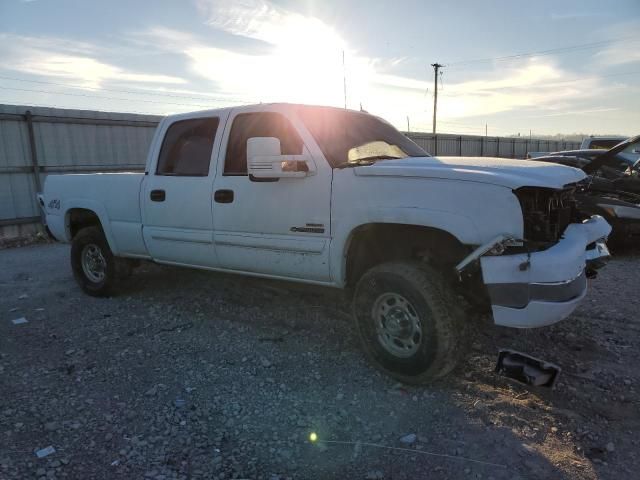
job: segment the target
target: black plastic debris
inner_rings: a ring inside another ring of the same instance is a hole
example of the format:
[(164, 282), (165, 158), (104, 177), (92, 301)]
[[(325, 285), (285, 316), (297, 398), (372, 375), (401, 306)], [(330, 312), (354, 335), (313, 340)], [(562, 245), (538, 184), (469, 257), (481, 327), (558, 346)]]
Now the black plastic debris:
[(534, 386), (553, 387), (561, 371), (560, 367), (552, 363), (541, 360), (520, 352), (508, 349), (504, 349), (499, 351), (498, 359), (495, 371), (499, 374), (518, 381), (525, 384)]

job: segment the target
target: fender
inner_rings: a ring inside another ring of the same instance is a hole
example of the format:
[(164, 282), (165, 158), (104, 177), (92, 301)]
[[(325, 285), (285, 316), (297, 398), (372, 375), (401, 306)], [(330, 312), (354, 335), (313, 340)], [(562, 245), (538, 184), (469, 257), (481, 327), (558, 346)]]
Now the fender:
[(429, 227), (443, 231), (450, 234), (463, 244), (478, 244), (479, 232), (472, 218), (464, 215), (443, 210), (429, 209), (414, 207), (399, 207), (368, 209), (366, 218), (358, 223), (349, 225), (341, 225), (339, 220), (335, 221), (333, 228), (333, 233), (330, 248), (330, 270), (332, 280), (340, 287), (344, 286), (346, 278), (346, 257), (350, 241), (356, 229), (365, 225), (375, 223), (399, 224)]
[(118, 255), (118, 250), (116, 241), (111, 229), (111, 225), (105, 207), (98, 202), (99, 201), (83, 198), (69, 198), (62, 200), (62, 204), (61, 209), (64, 213), (65, 225), (65, 240), (70, 243), (71, 239), (71, 233), (69, 227), (68, 220), (69, 210), (76, 208), (80, 208), (92, 211), (97, 215), (109, 246), (114, 255)]

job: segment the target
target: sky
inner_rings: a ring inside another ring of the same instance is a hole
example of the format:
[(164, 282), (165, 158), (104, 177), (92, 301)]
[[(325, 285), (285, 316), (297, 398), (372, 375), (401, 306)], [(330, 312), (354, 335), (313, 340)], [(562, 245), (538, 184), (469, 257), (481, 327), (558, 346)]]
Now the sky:
[(141, 113), (166, 114), (262, 102), (286, 102), (345, 106), (355, 109), (362, 108), (386, 119), (402, 130), (432, 131), (434, 63), (440, 63), (437, 131), (443, 133), (505, 135), (544, 135), (577, 133), (630, 135), (640, 133), (640, 0), (477, 1), (383, 0), (153, 0), (0, 0), (0, 103)]

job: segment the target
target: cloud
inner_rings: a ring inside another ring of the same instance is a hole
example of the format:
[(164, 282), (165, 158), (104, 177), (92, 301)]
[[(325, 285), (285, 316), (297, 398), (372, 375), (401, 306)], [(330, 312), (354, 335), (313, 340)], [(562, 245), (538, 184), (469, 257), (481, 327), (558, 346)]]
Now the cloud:
[(117, 80), (123, 82), (154, 83), (185, 83), (183, 79), (173, 76), (132, 73), (112, 65), (101, 62), (93, 58), (64, 55), (52, 55), (48, 53), (44, 53), (31, 56), (14, 64), (14, 68), (23, 72), (41, 75), (71, 79), (85, 86), (98, 87), (108, 80)]
[[(212, 45), (204, 39), (179, 31), (156, 27), (138, 35), (139, 39), (145, 38), (151, 44), (164, 48), (169, 52), (182, 54), (187, 58), (190, 72), (210, 82), (222, 92), (252, 98), (256, 101), (284, 101), (341, 105), (343, 101), (343, 77), (346, 72), (349, 90), (362, 94), (368, 90), (369, 78), (375, 74), (374, 67), (376, 61), (368, 58), (349, 48), (336, 32), (320, 20), (283, 9), (261, 1), (246, 1), (237, 3), (221, 2), (210, 2), (201, 0), (198, 4), (210, 27), (233, 35), (263, 42), (268, 48), (261, 47), (257, 54)], [(343, 67), (343, 54), (346, 62)]]
[[(184, 31), (160, 25), (140, 31), (121, 33), (116, 47), (52, 37), (25, 37), (0, 33), (0, 57), (4, 59), (3, 68), (49, 77), (88, 87), (99, 88), (109, 83), (127, 83), (167, 93), (181, 92), (210, 98), (213, 104), (227, 105), (279, 101), (323, 104), (341, 106), (344, 101), (343, 82), (346, 76), (348, 107), (358, 108), (361, 103), (368, 111), (386, 118), (399, 127), (406, 125), (406, 117), (410, 115), (412, 125), (430, 125), (431, 118), (433, 78), (431, 72), (423, 70), (423, 76), (407, 73), (412, 65), (424, 60), (417, 58), (382, 58), (364, 53), (346, 42), (340, 32), (319, 18), (263, 0), (195, 0), (203, 21), (212, 31), (198, 35), (198, 29)], [(492, 115), (517, 111), (541, 116), (560, 117), (565, 110), (575, 115), (607, 108), (602, 102), (618, 89), (630, 88), (598, 77), (604, 66), (640, 61), (640, 54), (627, 43), (613, 43), (595, 53), (581, 68), (596, 71), (590, 78), (575, 79), (578, 75), (550, 56), (501, 63), (471, 72), (476, 77), (460, 76), (460, 70), (444, 69), (444, 87), (439, 98), (438, 112), (442, 123), (478, 122)], [(117, 62), (131, 56), (138, 56), (143, 52), (157, 64), (166, 60), (165, 74), (146, 73), (143, 68), (126, 68)], [(596, 32), (601, 38), (616, 38), (639, 29), (630, 24), (616, 34), (604, 30)], [(192, 109), (194, 105), (185, 104), (184, 109)]]
[[(547, 59), (543, 61), (532, 60), (519, 67), (507, 68), (503, 66), (498, 70), (483, 74), (481, 79), (455, 82), (456, 70), (449, 72), (445, 67), (443, 76), (444, 84), (440, 90), (438, 110), (442, 118), (486, 117), (493, 114), (530, 107), (551, 111), (568, 105), (575, 100), (596, 96), (600, 91), (598, 79), (591, 78), (572, 81), (573, 75)], [(377, 74), (374, 78), (377, 96), (368, 103), (389, 109), (392, 103), (395, 110), (399, 110), (415, 119), (422, 118), (426, 122), (431, 113), (433, 86), (432, 80), (418, 80), (397, 75)], [(396, 119), (395, 123), (399, 123), (400, 119)]]
[(3, 68), (26, 73), (69, 80), (72, 84), (96, 88), (109, 81), (115, 81), (128, 83), (163, 84), (180, 84), (186, 82), (182, 78), (166, 75), (149, 74), (127, 70), (117, 66), (101, 61), (96, 58), (102, 53), (101, 49), (91, 44), (52, 37), (32, 37), (7, 34), (0, 34), (0, 56), (4, 58)]
[[(347, 50), (347, 93), (353, 107), (362, 101), (371, 111), (376, 110), (386, 115), (425, 117), (430, 114), (431, 98), (425, 98), (425, 93), (434, 86), (430, 78), (414, 78), (400, 74), (402, 59), (384, 60), (365, 56), (345, 44), (340, 35), (319, 19), (291, 11), (263, 0), (218, 1), (210, 0), (198, 0), (197, 4), (210, 27), (233, 34), (265, 42), (274, 47), (268, 56), (252, 57), (218, 49), (201, 46), (187, 50), (194, 69), (201, 74), (215, 77), (217, 67), (221, 67), (228, 77), (220, 80), (225, 89), (239, 88), (256, 91), (255, 72), (260, 72), (261, 83), (257, 88), (269, 98), (303, 99), (316, 98), (337, 105), (342, 98), (341, 68), (339, 53), (342, 49)], [(535, 58), (512, 67), (501, 66), (478, 80), (453, 83), (446, 67), (444, 77), (447, 82), (438, 108), (443, 117), (458, 118), (488, 115), (528, 107), (534, 107), (551, 111), (579, 99), (590, 98), (599, 92), (597, 80), (570, 81), (574, 75), (555, 64), (552, 58), (539, 59)], [(299, 84), (308, 85), (313, 90), (323, 90), (327, 94), (322, 96), (300, 91)], [(312, 79), (314, 75), (322, 75), (322, 83)]]
[(617, 107), (601, 107), (597, 108), (593, 108), (576, 110), (567, 110), (560, 112), (553, 113), (541, 115), (535, 115), (529, 116), (526, 118), (541, 118), (563, 116), (586, 115), (593, 114), (595, 113), (600, 114), (605, 112), (620, 111), (621, 109)]
[(598, 33), (605, 38), (613, 38), (609, 45), (595, 52), (592, 59), (594, 66), (599, 68), (631, 64), (640, 62), (640, 20), (635, 19), (631, 19), (626, 21), (613, 24), (605, 24)]
[(639, 38), (625, 42), (615, 43), (596, 53), (593, 58), (600, 65), (605, 66), (614, 66), (640, 63), (640, 36)]
[(340, 50), (345, 48), (345, 43), (333, 29), (317, 18), (300, 14), (274, 5), (264, 0), (222, 0), (198, 0), (197, 5), (201, 12), (207, 17), (206, 23), (215, 28), (236, 35), (263, 41), (276, 46), (283, 46), (291, 42), (295, 44), (309, 38), (310, 34), (316, 35), (323, 38), (325, 46)]
[(552, 61), (546, 60), (542, 62), (533, 60), (518, 68), (503, 69), (493, 74), (494, 78), (450, 84), (445, 89), (441, 110), (443, 114), (453, 117), (484, 116), (529, 107), (545, 110), (555, 110), (563, 107), (578, 99), (583, 99), (597, 95), (599, 91), (599, 81), (594, 78), (570, 81), (573, 75), (557, 66)]
[[(417, 122), (430, 122), (432, 101), (430, 93), (434, 83), (427, 73), (423, 79), (402, 74), (405, 58), (382, 59), (364, 55), (345, 42), (340, 34), (318, 19), (276, 6), (265, 0), (242, 0), (237, 2), (198, 0), (197, 4), (206, 24), (215, 30), (265, 43), (257, 52), (213, 45), (203, 37), (164, 28), (155, 28), (141, 34), (149, 43), (185, 56), (190, 73), (211, 82), (217, 92), (251, 101), (283, 101), (326, 104), (340, 106), (343, 102), (343, 76), (342, 51), (345, 51), (348, 106), (357, 108), (361, 102), (364, 108), (387, 118), (397, 125), (405, 125), (407, 115)], [(556, 63), (551, 56), (498, 65), (483, 74), (476, 80), (456, 81), (456, 72), (444, 69), (445, 85), (439, 100), (439, 112), (444, 121), (487, 116), (511, 111), (532, 109), (552, 114), (563, 109), (575, 110), (576, 104), (602, 94), (602, 82), (595, 77), (575, 81), (575, 74)]]

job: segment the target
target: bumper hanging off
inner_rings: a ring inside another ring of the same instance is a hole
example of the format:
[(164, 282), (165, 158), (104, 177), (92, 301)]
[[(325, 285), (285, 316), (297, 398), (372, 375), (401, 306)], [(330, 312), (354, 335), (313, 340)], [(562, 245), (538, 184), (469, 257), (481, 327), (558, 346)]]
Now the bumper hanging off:
[[(587, 277), (593, 270), (602, 266), (610, 255), (605, 243), (606, 238), (612, 229), (601, 216), (594, 216), (582, 223), (571, 224), (567, 227), (558, 243), (543, 251), (508, 255), (479, 256), (482, 276), (490, 298), (494, 321), (498, 325), (519, 328), (529, 328), (545, 326), (558, 322), (570, 315), (587, 293)], [(484, 245), (477, 250), (483, 249), (485, 253), (491, 249)]]

